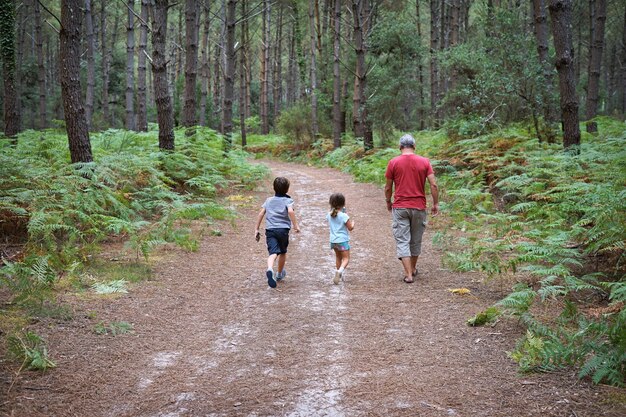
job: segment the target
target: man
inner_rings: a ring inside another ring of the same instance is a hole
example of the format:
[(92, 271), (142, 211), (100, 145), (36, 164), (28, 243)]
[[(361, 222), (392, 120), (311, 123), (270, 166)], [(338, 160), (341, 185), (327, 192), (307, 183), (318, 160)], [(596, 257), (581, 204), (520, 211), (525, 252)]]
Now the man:
[[(434, 173), (429, 159), (415, 154), (415, 139), (408, 134), (401, 137), (399, 143), (401, 154), (389, 161), (385, 175), (386, 176), (385, 195), (388, 210), (392, 212), (393, 220), (392, 226), (397, 248), (397, 256), (401, 260), (404, 270), (404, 282), (413, 283), (418, 271), (416, 266), (421, 250), (421, 242), (426, 223), (426, 207), (425, 184), (428, 179), (433, 202), (433, 206), (431, 212), (433, 216), (438, 215), (438, 190)], [(395, 196), (392, 204), (392, 194)]]

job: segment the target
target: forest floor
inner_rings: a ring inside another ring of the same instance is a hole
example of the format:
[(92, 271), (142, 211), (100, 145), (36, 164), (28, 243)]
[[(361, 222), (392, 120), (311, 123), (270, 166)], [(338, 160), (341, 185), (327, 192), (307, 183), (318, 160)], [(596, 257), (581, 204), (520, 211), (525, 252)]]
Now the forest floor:
[[(0, 363), (0, 415), (17, 417), (60, 416), (465, 416), (626, 416), (626, 390), (579, 381), (574, 371), (522, 375), (507, 354), (525, 330), (512, 321), (502, 320), (493, 327), (468, 328), (465, 321), (503, 296), (497, 285), (484, 285), (480, 274), (452, 272), (441, 267), (440, 251), (432, 245), (433, 230), (427, 230), (416, 283), (403, 283), (382, 190), (377, 186), (353, 182), (349, 175), (332, 170), (266, 160), (274, 175), (289, 177), (301, 234), (291, 233), (286, 278), (276, 289), (269, 288), (265, 277), (266, 249), (263, 241), (254, 242), (254, 225), (260, 204), (272, 193), (269, 180), (240, 200), (237, 221), (220, 223), (221, 235), (206, 234), (198, 251), (193, 253), (172, 247), (158, 253), (152, 278), (132, 286), (128, 294), (112, 297), (68, 293), (62, 297), (74, 310), (73, 321), (41, 320), (33, 328), (46, 339), (57, 368), (44, 373), (22, 371), (16, 379), (14, 364)], [(328, 198), (333, 191), (346, 194), (348, 212), (357, 223), (352, 235), (352, 259), (343, 282), (332, 284), (334, 257), (328, 246), (328, 232), (325, 220)], [(114, 336), (96, 334), (93, 329), (96, 322), (126, 321), (133, 324), (133, 333)], [(447, 290), (463, 286), (473, 293), (461, 297)], [(441, 226), (446, 213), (429, 221), (434, 229)]]

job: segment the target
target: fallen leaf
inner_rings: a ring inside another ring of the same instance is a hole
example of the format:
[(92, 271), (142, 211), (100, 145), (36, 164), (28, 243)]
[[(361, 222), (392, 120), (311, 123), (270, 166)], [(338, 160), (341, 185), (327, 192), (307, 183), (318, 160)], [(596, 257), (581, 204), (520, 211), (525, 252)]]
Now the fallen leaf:
[(466, 288), (456, 288), (454, 289), (447, 289), (454, 294), (461, 295), (470, 294), (471, 292), (472, 291)]

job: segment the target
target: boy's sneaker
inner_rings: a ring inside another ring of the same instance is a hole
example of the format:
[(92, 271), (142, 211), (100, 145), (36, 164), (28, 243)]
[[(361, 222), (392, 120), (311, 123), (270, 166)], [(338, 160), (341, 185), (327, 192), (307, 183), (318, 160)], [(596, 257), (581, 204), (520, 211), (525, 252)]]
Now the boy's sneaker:
[(341, 272), (337, 270), (336, 272), (335, 270), (335, 274), (333, 279), (333, 283), (336, 285), (338, 285), (342, 276), (342, 272)]
[(286, 270), (284, 268), (283, 271), (277, 273), (276, 278), (277, 281), (279, 281), (285, 278), (286, 274)]
[(275, 288), (277, 285), (275, 278), (274, 280), (273, 271), (271, 270), (267, 270), (266, 272), (266, 276), (268, 281), (268, 285), (272, 288)]

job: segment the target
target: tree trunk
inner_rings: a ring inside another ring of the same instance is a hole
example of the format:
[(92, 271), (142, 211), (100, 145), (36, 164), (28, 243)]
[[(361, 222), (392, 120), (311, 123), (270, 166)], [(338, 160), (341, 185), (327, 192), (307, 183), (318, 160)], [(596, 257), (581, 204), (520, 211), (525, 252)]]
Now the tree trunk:
[(91, 127), (91, 121), (94, 109), (95, 81), (95, 41), (93, 19), (91, 4), (91, 0), (85, 0), (85, 19), (87, 47), (86, 55), (87, 57), (87, 86), (85, 104), (85, 113), (88, 129)]
[(240, 118), (240, 123), (241, 143), (242, 149), (245, 149), (247, 145), (246, 118), (246, 90), (247, 86), (246, 79), (246, 58), (247, 50), (246, 29), (248, 16), (247, 15), (247, 3), (245, 0), (241, 2), (241, 12), (242, 26), (240, 32), (240, 40), (241, 44), (240, 49), (240, 68), (239, 72), (240, 80), (239, 108)]
[(355, 90), (353, 104), (353, 119), (355, 119), (355, 136), (359, 137), (363, 137), (365, 151), (369, 150), (373, 148), (373, 136), (371, 128), (371, 124), (368, 118), (367, 107), (365, 92), (367, 84), (366, 51), (366, 41), (367, 31), (365, 25), (370, 21), (370, 28), (372, 16), (367, 4), (367, 0), (352, 0), (352, 11), (354, 22), (354, 41), (356, 56), (355, 85)]
[(109, 110), (109, 71), (110, 55), (107, 47), (106, 36), (106, 6), (107, 0), (102, 0), (101, 3), (100, 26), (101, 42), (101, 50), (102, 62), (101, 66), (102, 86), (102, 99), (101, 103), (104, 122), (110, 124), (111, 124)]
[(232, 145), (232, 134), (233, 126), (232, 122), (233, 116), (233, 106), (235, 75), (235, 64), (236, 60), (235, 47), (236, 11), (237, 0), (227, 0), (226, 27), (226, 32), (225, 53), (226, 53), (224, 89), (223, 119), (224, 153), (230, 152)]
[(302, 31), (300, 25), (300, 21), (297, 1), (293, 1), (292, 6), (292, 13), (294, 17), (293, 25), (294, 24), (295, 41), (297, 60), (297, 64), (299, 71), (300, 98), (304, 99), (307, 93), (306, 90), (307, 81), (306, 74), (306, 59), (303, 46), (304, 42)]
[(287, 77), (287, 106), (290, 107), (295, 104), (297, 95), (296, 91), (297, 69), (296, 45), (295, 26), (295, 22), (292, 21), (289, 42), (288, 74)]
[(439, 8), (440, 4), (439, 0), (430, 0), (430, 56), (431, 60), (430, 65), (430, 89), (431, 109), (432, 123), (433, 127), (438, 127), (439, 123), (437, 115), (437, 111), (439, 91), (439, 70), (437, 54), (439, 49)]
[(188, 127), (197, 125), (196, 106), (196, 88), (198, 57), (198, 4), (196, 0), (186, 0), (185, 16), (186, 34), (185, 76), (184, 106), (182, 120), (182, 125)]
[(0, 20), (0, 35), (3, 39), (0, 43), (0, 53), (2, 60), (4, 83), (4, 134), (10, 138), (15, 138), (20, 129), (20, 116), (18, 108), (18, 98), (16, 80), (15, 19), (15, 5), (13, 0), (0, 0), (0, 15), (3, 17)]
[(309, 12), (310, 34), (310, 44), (311, 48), (310, 51), (311, 65), (310, 70), (311, 92), (311, 128), (312, 136), (315, 140), (319, 132), (317, 109), (317, 65), (316, 58), (317, 50), (315, 12), (315, 0), (309, 0)]
[(597, 131), (597, 124), (589, 121), (597, 115), (600, 76), (601, 70), (602, 54), (604, 46), (604, 36), (606, 16), (606, 0), (595, 0), (593, 37), (591, 40), (589, 58), (589, 69), (586, 108), (587, 132), (593, 132)]
[(273, 116), (275, 121), (278, 117), (281, 110), (282, 88), (282, 35), (283, 17), (284, 13), (282, 5), (279, 6), (276, 29), (276, 37), (274, 58), (273, 87)]
[(147, 25), (149, 13), (150, 0), (141, 0), (141, 15), (138, 57), (137, 88), (137, 131), (148, 131), (147, 112), (146, 63), (148, 27)]
[(356, 56), (355, 76), (354, 80), (353, 103), (352, 109), (353, 129), (355, 137), (363, 137), (363, 126), (361, 122), (361, 81), (364, 70), (364, 55), (363, 38), (360, 14), (361, 4), (361, 0), (352, 0), (351, 9), (352, 7), (353, 23), (353, 39)]
[(624, 23), (622, 27), (622, 34), (621, 69), (621, 110), (622, 118), (626, 120), (626, 6), (625, 4), (624, 19)]
[[(417, 113), (419, 121), (419, 126), (420, 130), (425, 129), (425, 123), (424, 108), (425, 104), (424, 89), (424, 74), (423, 61), (421, 52), (419, 52), (418, 59), (417, 67), (418, 73), (418, 94), (419, 100)], [(416, 24), (418, 37), (421, 43), (422, 39), (421, 19), (420, 8), (420, 0), (416, 0)]]
[(579, 107), (574, 73), (572, 43), (571, 20), (572, 22), (572, 0), (550, 0), (549, 8), (552, 24), (552, 29), (556, 53), (556, 61), (555, 65), (559, 76), (560, 104), (561, 104), (562, 120), (564, 134), (563, 143), (564, 149), (580, 145), (580, 134), (578, 114), (578, 107)]
[(152, 56), (153, 60), (152, 65), (152, 69), (154, 76), (155, 102), (157, 110), (157, 117), (159, 128), (159, 148), (162, 150), (174, 150), (174, 121), (172, 105), (170, 94), (168, 90), (166, 48), (167, 20), (168, 0), (155, 0), (152, 27), (152, 39), (153, 51)]
[(134, 74), (134, 52), (135, 46), (134, 23), (134, 0), (128, 0), (127, 6), (128, 8), (127, 43), (126, 79), (126, 91), (125, 95), (126, 111), (126, 122), (125, 126), (127, 130), (135, 130), (134, 90), (135, 85)]
[(46, 71), (44, 63), (43, 36), (41, 15), (39, 2), (35, 0), (33, 6), (34, 6), (35, 20), (35, 43), (37, 66), (38, 69), (37, 74), (39, 93), (39, 118), (38, 129), (45, 129), (47, 125), (46, 91)]
[(537, 51), (540, 63), (543, 69), (544, 78), (546, 83), (542, 88), (542, 97), (544, 112), (544, 118), (549, 123), (556, 121), (555, 109), (552, 105), (549, 94), (553, 87), (552, 70), (549, 60), (549, 48), (548, 44), (549, 36), (549, 29), (547, 20), (545, 0), (533, 0), (534, 28), (534, 32), (537, 44)]
[(271, 17), (270, 0), (263, 0), (263, 23), (262, 25), (263, 37), (261, 67), (261, 98), (260, 114), (261, 120), (261, 134), (269, 134), (269, 127), (268, 112), (269, 108), (268, 99), (268, 93), (269, 51), (271, 39), (270, 30)]
[(68, 136), (69, 148), (72, 163), (85, 162), (92, 162), (93, 160), (80, 82), (81, 30), (82, 19), (81, 0), (61, 0), (61, 19), (59, 56), (60, 56), (60, 80), (65, 122)]
[(202, 126), (207, 126), (206, 113), (208, 95), (209, 85), (209, 51), (208, 44), (210, 28), (210, 6), (204, 4), (204, 26), (201, 44), (201, 91), (199, 124)]
[(333, 76), (333, 140), (335, 149), (341, 147), (341, 89), (340, 66), (340, 57), (341, 45), (340, 41), (341, 27), (341, 0), (335, 0), (334, 15), (333, 21), (334, 33)]

